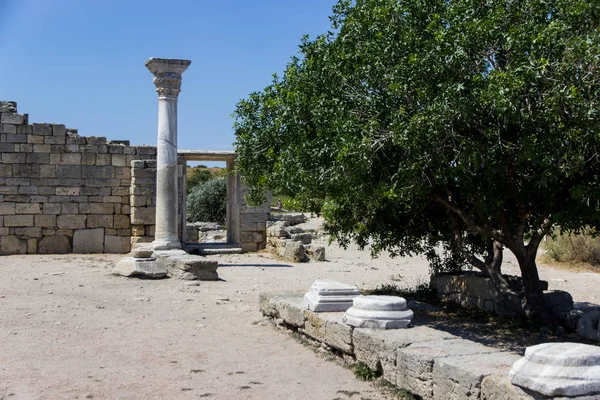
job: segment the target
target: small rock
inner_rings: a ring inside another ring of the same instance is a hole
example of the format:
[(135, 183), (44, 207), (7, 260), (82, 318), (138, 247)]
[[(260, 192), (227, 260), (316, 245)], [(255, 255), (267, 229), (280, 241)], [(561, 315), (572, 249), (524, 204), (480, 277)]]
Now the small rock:
[(595, 310), (584, 313), (579, 320), (577, 326), (577, 332), (580, 337), (591, 340), (596, 341), (600, 341), (600, 310)]

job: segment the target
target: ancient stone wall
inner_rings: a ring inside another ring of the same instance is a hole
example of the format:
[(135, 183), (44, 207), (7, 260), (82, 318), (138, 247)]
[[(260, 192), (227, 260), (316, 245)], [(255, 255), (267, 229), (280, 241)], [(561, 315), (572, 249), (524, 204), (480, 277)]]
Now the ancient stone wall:
[(246, 204), (245, 200), (245, 196), (248, 190), (246, 186), (241, 183), (240, 196), (240, 245), (243, 251), (256, 251), (266, 248), (267, 242), (267, 222), (269, 217), (272, 198), (272, 194), (268, 191), (266, 200), (261, 206), (251, 206)]
[(63, 124), (29, 123), (27, 114), (18, 114), (16, 102), (0, 102), (0, 254), (51, 253), (124, 253), (129, 251), (131, 232), (130, 211), (131, 161), (156, 158), (156, 148), (147, 146), (130, 146), (128, 141), (109, 141), (104, 137), (80, 137), (74, 129), (66, 129)]

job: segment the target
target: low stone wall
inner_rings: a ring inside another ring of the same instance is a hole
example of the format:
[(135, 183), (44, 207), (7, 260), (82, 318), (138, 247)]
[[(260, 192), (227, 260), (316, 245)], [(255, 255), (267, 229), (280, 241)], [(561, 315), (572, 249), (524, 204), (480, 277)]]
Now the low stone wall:
[(155, 158), (156, 148), (146, 146), (130, 146), (128, 141), (109, 141), (104, 137), (80, 137), (75, 129), (68, 129), (62, 124), (37, 123), (29, 124), (28, 114), (18, 114), (16, 102), (0, 102), (0, 254), (51, 253), (125, 253), (129, 251), (131, 234), (130, 209), (131, 161)]
[[(517, 316), (517, 314), (506, 306), (503, 298), (493, 285), (490, 279), (477, 272), (464, 272), (459, 274), (453, 273), (433, 274), (430, 279), (430, 286), (442, 300), (452, 302), (468, 308), (478, 308), (502, 316)], [(508, 281), (517, 293), (521, 293), (523, 290), (520, 282), (520, 278), (515, 276), (507, 276)], [(542, 281), (543, 290), (548, 290), (548, 282)]]
[(384, 379), (400, 388), (405, 389), (426, 399), (443, 400), (463, 400), (470, 399), (493, 400), (539, 400), (545, 398), (528, 394), (520, 388), (511, 384), (508, 378), (508, 372), (514, 362), (520, 359), (520, 355), (507, 352), (425, 326), (412, 326), (406, 329), (388, 330), (376, 330), (350, 327), (342, 322), (343, 313), (316, 313), (306, 309), (303, 304), (303, 293), (296, 292), (260, 293), (260, 309), (263, 315), (281, 325), (291, 328), (331, 347), (351, 358), (381, 372)]

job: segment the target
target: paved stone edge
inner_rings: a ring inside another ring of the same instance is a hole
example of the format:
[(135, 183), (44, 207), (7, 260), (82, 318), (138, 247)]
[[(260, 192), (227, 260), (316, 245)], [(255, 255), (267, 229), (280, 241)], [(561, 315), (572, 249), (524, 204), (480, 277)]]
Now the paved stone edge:
[(425, 399), (439, 400), (460, 399), (475, 399), (488, 400), (501, 398), (508, 400), (539, 400), (547, 398), (527, 393), (520, 388), (511, 384), (507, 377), (511, 365), (521, 356), (483, 345), (448, 333), (424, 326), (393, 330), (377, 330), (351, 327), (342, 322), (343, 312), (326, 312), (316, 313), (307, 309), (303, 302), (304, 292), (287, 291), (260, 293), (259, 306), (263, 315), (277, 324), (296, 331), (330, 347), (342, 355), (345, 360), (349, 358), (365, 364), (370, 368), (379, 371), (384, 379), (402, 389), (407, 390)]

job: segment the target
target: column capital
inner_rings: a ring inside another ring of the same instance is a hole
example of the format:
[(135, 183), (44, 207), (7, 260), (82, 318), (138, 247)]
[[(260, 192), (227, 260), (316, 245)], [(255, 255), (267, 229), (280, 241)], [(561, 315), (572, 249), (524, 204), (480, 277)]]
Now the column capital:
[(157, 58), (151, 57), (145, 63), (146, 66), (154, 76), (154, 83), (156, 86), (156, 90), (161, 97), (177, 97), (180, 92), (182, 74), (192, 62), (190, 60)]

